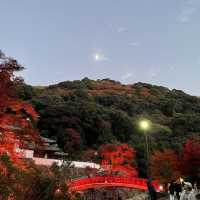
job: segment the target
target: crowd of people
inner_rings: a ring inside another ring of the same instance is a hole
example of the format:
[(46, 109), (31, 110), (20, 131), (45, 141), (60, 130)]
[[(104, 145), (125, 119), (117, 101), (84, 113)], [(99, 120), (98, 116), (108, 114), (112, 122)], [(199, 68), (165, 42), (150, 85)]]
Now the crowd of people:
[(173, 181), (171, 182), (168, 187), (169, 199), (172, 200), (199, 200), (200, 198), (200, 185), (199, 181), (195, 182), (192, 184), (189, 182), (184, 182), (183, 180), (177, 179), (179, 180)]
[[(199, 179), (195, 182), (192, 184), (190, 182), (186, 182), (181, 179), (177, 179), (179, 180), (170, 181), (172, 182), (168, 185), (168, 188), (169, 200), (200, 200), (200, 181)], [(147, 182), (147, 185), (150, 197), (151, 200), (157, 200), (157, 193), (152, 183), (152, 181), (150, 178)]]

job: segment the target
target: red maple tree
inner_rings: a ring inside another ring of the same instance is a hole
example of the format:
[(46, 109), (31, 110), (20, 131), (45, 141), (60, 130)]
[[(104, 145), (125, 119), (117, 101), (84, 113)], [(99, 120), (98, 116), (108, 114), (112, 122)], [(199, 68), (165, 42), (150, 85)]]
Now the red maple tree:
[(138, 174), (135, 164), (135, 157), (136, 153), (134, 149), (127, 144), (115, 145), (117, 144), (105, 144), (100, 147), (99, 154), (102, 160), (101, 159), (101, 164), (104, 168), (106, 171), (110, 170), (111, 173), (116, 172), (122, 173), (125, 175), (136, 177)]
[(32, 106), (18, 99), (15, 89), (17, 84), (21, 83), (23, 79), (15, 77), (14, 73), (23, 69), (23, 67), (15, 60), (9, 57), (6, 57), (0, 50), (0, 156), (6, 153), (14, 164), (19, 165), (22, 163), (19, 158), (21, 155), (20, 151), (18, 151), (20, 146), (25, 144), (27, 140), (28, 141), (40, 142), (40, 139), (38, 133), (34, 127), (32, 122), (36, 120), (38, 116)]
[(151, 157), (150, 164), (150, 171), (151, 177), (155, 179), (160, 181), (161, 183), (166, 184), (172, 181), (172, 180), (176, 180), (179, 176), (180, 178), (180, 163), (178, 157), (174, 151), (169, 149), (167, 149), (163, 151), (164, 152), (158, 151), (154, 152), (153, 156)]
[(186, 176), (198, 177), (197, 176), (199, 172), (200, 166), (200, 143), (197, 142), (199, 141), (192, 139), (188, 139), (185, 144), (183, 150), (183, 158), (181, 164), (182, 173)]

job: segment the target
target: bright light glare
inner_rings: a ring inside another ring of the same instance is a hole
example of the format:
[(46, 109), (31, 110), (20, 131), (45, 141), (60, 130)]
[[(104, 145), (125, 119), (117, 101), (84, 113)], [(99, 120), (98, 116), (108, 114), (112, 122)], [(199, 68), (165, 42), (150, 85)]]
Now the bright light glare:
[(100, 56), (97, 52), (94, 56), (95, 61), (99, 61), (100, 60)]
[(161, 184), (159, 187), (160, 192), (161, 191), (163, 191), (163, 186)]
[(180, 181), (181, 183), (185, 181), (184, 180), (183, 178), (180, 178)]
[(150, 125), (148, 121), (147, 120), (143, 120), (140, 122), (140, 126), (143, 130), (147, 130), (148, 129)]
[(101, 53), (97, 52), (93, 54), (93, 58), (95, 62), (97, 62), (106, 61), (107, 59), (103, 53)]

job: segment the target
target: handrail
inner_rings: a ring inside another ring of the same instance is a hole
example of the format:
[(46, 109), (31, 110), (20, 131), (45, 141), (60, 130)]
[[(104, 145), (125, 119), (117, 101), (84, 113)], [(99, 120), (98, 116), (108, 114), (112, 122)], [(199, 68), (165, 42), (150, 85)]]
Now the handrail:
[[(147, 180), (145, 179), (133, 177), (129, 178), (130, 177), (114, 176), (94, 176), (96, 177), (91, 177), (73, 180), (69, 182), (68, 183), (68, 187), (70, 191), (80, 191), (87, 190), (92, 188), (107, 187), (122, 187), (139, 189), (143, 190), (147, 190)], [(162, 190), (161, 186), (156, 183), (158, 182), (153, 182), (153, 184), (156, 190), (159, 192)]]

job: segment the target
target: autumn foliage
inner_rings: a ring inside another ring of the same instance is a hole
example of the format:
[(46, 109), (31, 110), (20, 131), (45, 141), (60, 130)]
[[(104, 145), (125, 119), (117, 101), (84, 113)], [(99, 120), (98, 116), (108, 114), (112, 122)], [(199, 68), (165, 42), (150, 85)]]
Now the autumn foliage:
[(197, 177), (198, 174), (200, 169), (200, 143), (199, 143), (193, 139), (188, 139), (185, 144), (183, 150), (183, 158), (181, 162), (181, 167), (182, 173), (186, 175), (186, 176)]
[(7, 57), (0, 51), (0, 155), (7, 154), (10, 158), (13, 163), (17, 165), (21, 164), (20, 158), (22, 152), (19, 151), (19, 147), (23, 145), (25, 141), (39, 142), (39, 137), (34, 127), (32, 122), (36, 120), (38, 116), (32, 106), (18, 99), (15, 90), (16, 85), (21, 83), (22, 79), (16, 78), (14, 73), (23, 69), (23, 67), (19, 65), (17, 61), (11, 58)]
[(105, 170), (109, 170), (112, 172), (117, 172), (125, 174), (123, 175), (134, 176), (138, 176), (135, 164), (135, 157), (136, 153), (134, 149), (127, 144), (115, 145), (117, 144), (105, 144), (100, 147), (99, 153), (102, 160), (101, 159), (101, 164)]
[(175, 180), (180, 177), (180, 163), (178, 157), (174, 151), (172, 150), (167, 149), (162, 152), (160, 151), (156, 151), (151, 158), (150, 167), (150, 173), (153, 178), (158, 180), (163, 183), (168, 183), (172, 181), (173, 180)]

